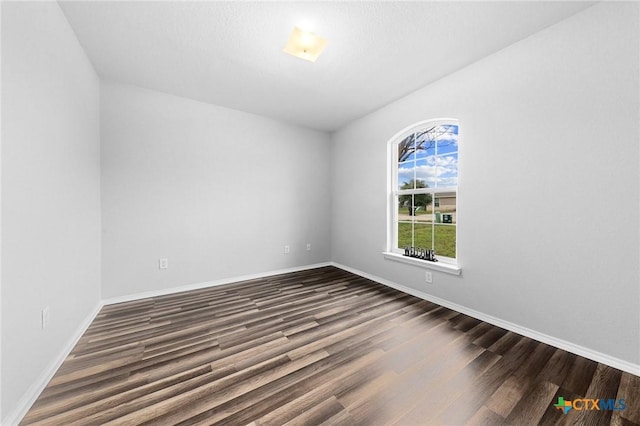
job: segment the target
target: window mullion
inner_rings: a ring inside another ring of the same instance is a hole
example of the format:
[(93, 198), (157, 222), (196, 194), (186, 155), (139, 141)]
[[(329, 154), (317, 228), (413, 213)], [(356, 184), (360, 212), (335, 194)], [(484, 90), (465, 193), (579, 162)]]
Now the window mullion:
[(415, 248), (415, 213), (416, 215), (415, 208), (415, 195), (411, 195), (411, 211), (414, 215), (411, 215), (411, 246)]

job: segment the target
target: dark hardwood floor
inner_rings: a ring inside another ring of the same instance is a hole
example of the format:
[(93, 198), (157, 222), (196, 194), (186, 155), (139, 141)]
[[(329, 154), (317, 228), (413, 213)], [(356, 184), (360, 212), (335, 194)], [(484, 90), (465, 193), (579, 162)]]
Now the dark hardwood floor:
[[(332, 267), (328, 267), (104, 307), (23, 420), (21, 424), (74, 425), (196, 424), (267, 425), (297, 424), (428, 425), (539, 424), (640, 425), (640, 378), (513, 333)], [(554, 407), (560, 397), (566, 399), (625, 399), (626, 410), (570, 410), (566, 415)]]

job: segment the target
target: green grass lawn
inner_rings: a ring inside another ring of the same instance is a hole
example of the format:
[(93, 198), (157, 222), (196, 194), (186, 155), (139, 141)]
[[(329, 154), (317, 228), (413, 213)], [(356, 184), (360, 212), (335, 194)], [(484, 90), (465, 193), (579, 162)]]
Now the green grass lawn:
[[(437, 255), (445, 256), (455, 258), (456, 256), (456, 225), (449, 225), (441, 224), (435, 226), (435, 236), (434, 247)], [(413, 244), (414, 247), (430, 248), (432, 239), (432, 228), (431, 224), (415, 224), (415, 240)], [(401, 248), (412, 245), (411, 236), (412, 225), (409, 223), (398, 223), (398, 247)]]

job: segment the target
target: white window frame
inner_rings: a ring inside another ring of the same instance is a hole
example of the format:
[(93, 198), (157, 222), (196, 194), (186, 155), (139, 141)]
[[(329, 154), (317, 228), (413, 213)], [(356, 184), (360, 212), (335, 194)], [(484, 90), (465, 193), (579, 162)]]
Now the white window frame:
[[(398, 185), (398, 165), (397, 150), (398, 144), (413, 133), (425, 128), (440, 125), (453, 124), (458, 126), (458, 142), (460, 147), (461, 134), (459, 120), (451, 118), (441, 118), (421, 121), (405, 128), (393, 136), (388, 142), (387, 162), (388, 166), (387, 171), (387, 244), (386, 251), (382, 253), (386, 259), (410, 264), (428, 269), (432, 269), (457, 275), (462, 272), (459, 264), (458, 235), (458, 226), (460, 219), (458, 207), (460, 180), (459, 174), (457, 187), (435, 188), (429, 188), (420, 192), (430, 193), (434, 197), (440, 193), (456, 192), (456, 258), (453, 258), (437, 255), (438, 263), (404, 256), (402, 249), (396, 247), (397, 236), (398, 210), (397, 206), (399, 194)], [(460, 158), (460, 152), (458, 148), (458, 158)]]

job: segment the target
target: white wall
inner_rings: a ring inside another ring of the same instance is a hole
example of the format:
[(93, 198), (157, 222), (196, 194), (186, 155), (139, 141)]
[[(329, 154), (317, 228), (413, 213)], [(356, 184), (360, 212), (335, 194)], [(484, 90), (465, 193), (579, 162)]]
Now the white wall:
[[(603, 3), (593, 7), (478, 62), (353, 123), (334, 135), (332, 157), (332, 259), (339, 263), (524, 327), (631, 363), (640, 364), (639, 215), (639, 16), (637, 3)], [(461, 128), (459, 207), (459, 260), (463, 269), (461, 278), (434, 272), (434, 285), (425, 285), (423, 269), (382, 259), (381, 253), (386, 246), (386, 143), (393, 134), (416, 121), (447, 116), (459, 119)]]
[[(99, 80), (56, 2), (2, 2), (2, 346), (2, 398), (3, 424), (7, 424), (29, 397), (73, 338), (79, 326), (99, 303), (100, 295)], [(50, 326), (41, 330), (41, 309), (50, 306)]]
[[(328, 135), (250, 114), (144, 89), (107, 82), (102, 84), (101, 107), (103, 237), (102, 242), (103, 294), (105, 298), (127, 295), (329, 261), (330, 249), (330, 204), (329, 181), (330, 140)], [(169, 269), (159, 270), (158, 261), (162, 256), (169, 259)], [(283, 254), (284, 244), (291, 245), (291, 254)], [(306, 242), (312, 243), (312, 251), (306, 251)]]

